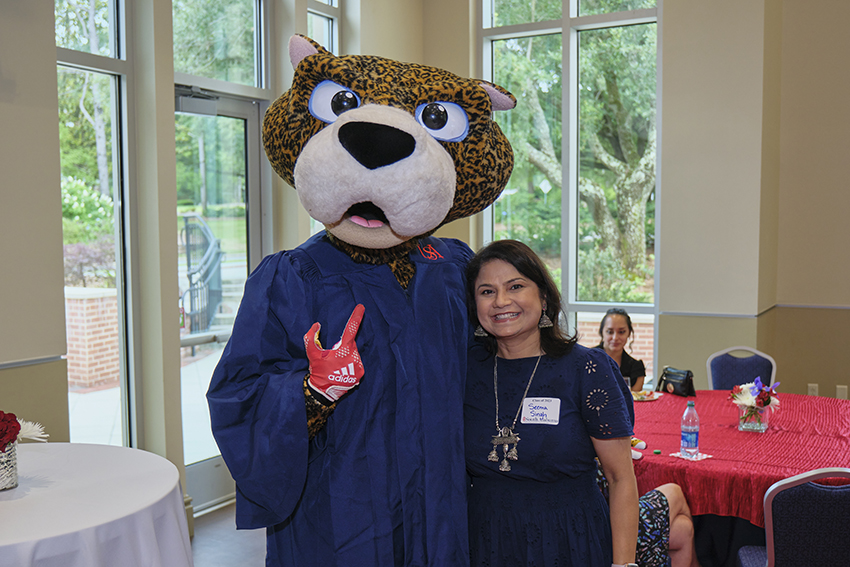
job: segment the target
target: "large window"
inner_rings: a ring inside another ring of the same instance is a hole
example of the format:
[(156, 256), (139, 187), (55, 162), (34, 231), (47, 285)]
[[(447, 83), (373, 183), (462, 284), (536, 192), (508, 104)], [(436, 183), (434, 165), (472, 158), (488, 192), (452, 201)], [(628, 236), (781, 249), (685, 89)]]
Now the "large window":
[(120, 213), (123, 196), (118, 104), (122, 82), (117, 70), (122, 66), (116, 33), (119, 16), (114, 2), (103, 0), (85, 1), (55, 0), (56, 42), (60, 48), (57, 75), (60, 138), (67, 352), (70, 429), (71, 441), (123, 445), (129, 442), (124, 322), (125, 296), (123, 264), (124, 230)]
[(492, 239), (512, 238), (524, 241), (543, 257), (562, 289), (572, 330), (579, 332), (582, 344), (598, 344), (597, 325), (604, 312), (614, 304), (641, 318), (640, 338), (652, 340), (655, 315), (656, 59), (657, 9), (655, 0), (539, 0), (533, 3), (504, 0), (482, 0), (485, 76), (510, 90), (519, 100), (515, 110), (495, 116), (513, 144), (517, 164), (506, 190), (493, 206)]

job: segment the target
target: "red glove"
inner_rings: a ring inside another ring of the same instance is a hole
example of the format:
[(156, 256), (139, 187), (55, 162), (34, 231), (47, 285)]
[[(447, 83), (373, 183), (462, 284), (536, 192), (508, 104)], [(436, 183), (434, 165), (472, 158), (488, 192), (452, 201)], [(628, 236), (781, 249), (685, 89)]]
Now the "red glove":
[(358, 304), (349, 319), (339, 342), (331, 350), (324, 350), (319, 340), (320, 323), (314, 323), (304, 338), (310, 373), (308, 384), (310, 388), (327, 399), (329, 403), (335, 402), (349, 390), (357, 386), (364, 373), (364, 368), (354, 340), (363, 317), (365, 309), (362, 304)]

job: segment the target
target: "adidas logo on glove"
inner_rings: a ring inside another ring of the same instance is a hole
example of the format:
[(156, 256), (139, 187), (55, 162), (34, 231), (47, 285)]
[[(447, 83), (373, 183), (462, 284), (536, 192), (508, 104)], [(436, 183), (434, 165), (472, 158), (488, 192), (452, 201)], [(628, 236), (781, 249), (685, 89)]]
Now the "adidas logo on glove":
[(346, 384), (356, 382), (357, 379), (354, 374), (355, 372), (353, 363), (349, 363), (347, 366), (337, 370), (327, 376), (327, 379), (332, 382)]

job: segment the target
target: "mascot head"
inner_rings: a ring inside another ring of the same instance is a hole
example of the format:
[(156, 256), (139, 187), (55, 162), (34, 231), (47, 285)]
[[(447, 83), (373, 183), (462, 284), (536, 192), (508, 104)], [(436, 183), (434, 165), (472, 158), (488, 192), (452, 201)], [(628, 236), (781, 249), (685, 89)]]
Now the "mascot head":
[(295, 74), (291, 88), (272, 104), (264, 117), (263, 136), (265, 150), (275, 171), (294, 187), (310, 216), (323, 224), (335, 242), (347, 244), (360, 254), (394, 250), (406, 253), (419, 237), (430, 235), (442, 224), (480, 212), (498, 197), (510, 177), (514, 158), (508, 141), (492, 117), (492, 111), (514, 108), (516, 101), (512, 94), (486, 81), (466, 79), (436, 68), (370, 56), (335, 56), (307, 37), (295, 35), (288, 43)]

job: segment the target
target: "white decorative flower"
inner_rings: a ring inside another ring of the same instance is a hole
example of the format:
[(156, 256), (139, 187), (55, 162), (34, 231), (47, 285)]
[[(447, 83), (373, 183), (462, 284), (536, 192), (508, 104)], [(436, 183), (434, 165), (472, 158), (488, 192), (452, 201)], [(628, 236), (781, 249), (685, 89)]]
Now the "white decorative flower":
[(44, 432), (43, 426), (39, 423), (17, 419), (21, 427), (17, 437), (18, 440), (23, 439), (29, 439), (42, 442), (46, 442), (49, 435)]
[(740, 393), (736, 394), (735, 403), (739, 405), (750, 406), (755, 406), (755, 398), (750, 392), (748, 388), (744, 387)]

